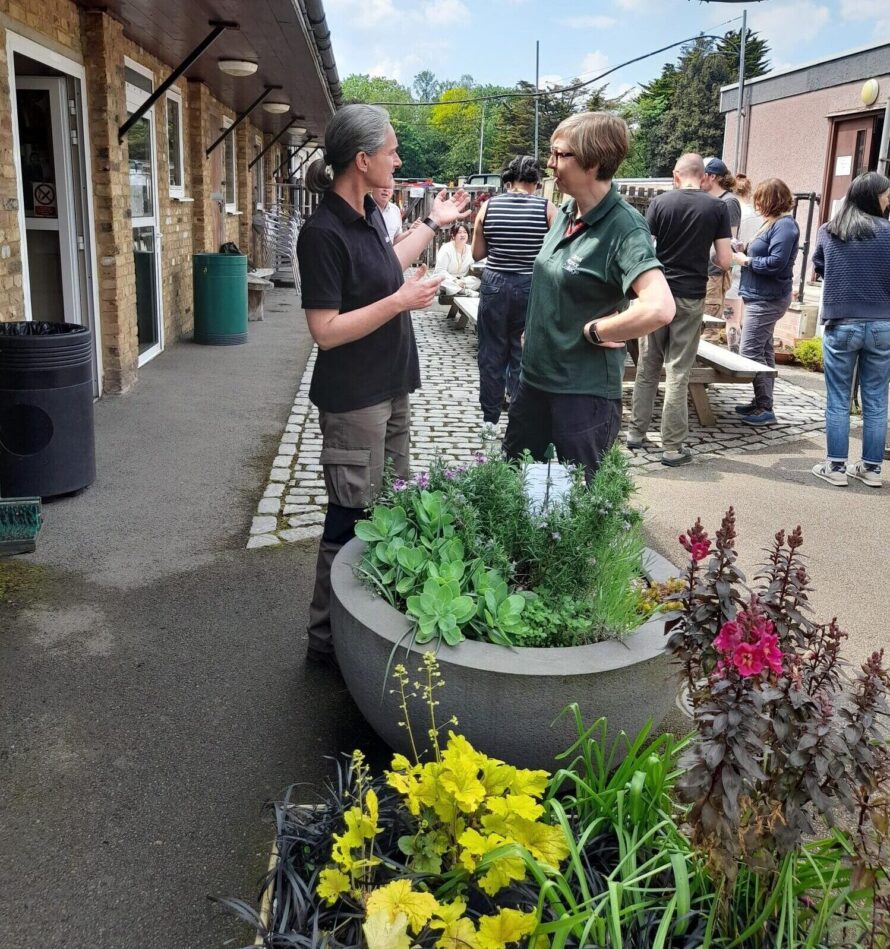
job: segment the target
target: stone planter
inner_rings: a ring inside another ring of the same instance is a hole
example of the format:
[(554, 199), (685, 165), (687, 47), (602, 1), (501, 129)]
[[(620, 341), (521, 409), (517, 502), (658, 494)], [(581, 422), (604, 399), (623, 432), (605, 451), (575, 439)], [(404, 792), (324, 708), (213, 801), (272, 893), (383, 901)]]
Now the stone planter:
[[(622, 730), (633, 738), (649, 719), (659, 726), (676, 699), (677, 679), (665, 649), (665, 624), (676, 614), (658, 614), (625, 639), (575, 647), (553, 648), (511, 648), (474, 641), (438, 648), (438, 659), (446, 686), (436, 692), (438, 724), (456, 715), (461, 731), (480, 751), (518, 766), (555, 770), (559, 765), (554, 756), (568, 748), (576, 737), (574, 722), (566, 716), (555, 722), (564, 707), (576, 701), (588, 726), (601, 716), (608, 719), (610, 740)], [(339, 552), (332, 567), (332, 629), (337, 657), (346, 683), (358, 707), (380, 737), (394, 750), (411, 755), (406, 730), (397, 724), (403, 717), (392, 689), (391, 667), (404, 662), (414, 682), (422, 655), (430, 646), (410, 646), (411, 620), (374, 593), (355, 576), (354, 568), (362, 559), (365, 543), (354, 538)], [(647, 549), (644, 568), (650, 579), (662, 581), (679, 573), (665, 558)], [(416, 740), (425, 744), (428, 720), (420, 700), (413, 700), (412, 719)]]

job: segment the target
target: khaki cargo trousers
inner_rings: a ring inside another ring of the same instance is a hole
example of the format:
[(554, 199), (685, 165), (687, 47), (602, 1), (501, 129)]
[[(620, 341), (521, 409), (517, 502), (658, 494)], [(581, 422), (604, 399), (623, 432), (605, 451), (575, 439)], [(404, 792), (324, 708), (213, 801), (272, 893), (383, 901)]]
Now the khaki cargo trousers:
[(309, 613), (308, 637), (310, 650), (327, 653), (333, 650), (330, 626), (330, 578), (332, 562), (340, 548), (354, 536), (354, 524), (362, 518), (381, 488), (386, 461), (391, 460), (395, 476), (406, 479), (410, 476), (410, 397), (406, 395), (364, 408), (341, 413), (318, 412), (323, 441), (321, 460), (329, 503), (317, 559), (315, 585)]

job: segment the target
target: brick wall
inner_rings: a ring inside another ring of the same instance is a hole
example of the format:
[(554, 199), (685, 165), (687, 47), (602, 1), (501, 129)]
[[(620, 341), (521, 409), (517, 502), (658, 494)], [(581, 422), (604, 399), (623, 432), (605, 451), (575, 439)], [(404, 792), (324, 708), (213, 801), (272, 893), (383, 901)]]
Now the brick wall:
[(0, 25), (0, 157), (0, 244), (0, 322), (24, 319), (24, 298), (22, 284), (21, 243), (18, 215), (18, 200), (15, 168), (13, 162), (13, 135), (11, 111), (8, 105), (10, 99), (6, 47), (6, 31)]

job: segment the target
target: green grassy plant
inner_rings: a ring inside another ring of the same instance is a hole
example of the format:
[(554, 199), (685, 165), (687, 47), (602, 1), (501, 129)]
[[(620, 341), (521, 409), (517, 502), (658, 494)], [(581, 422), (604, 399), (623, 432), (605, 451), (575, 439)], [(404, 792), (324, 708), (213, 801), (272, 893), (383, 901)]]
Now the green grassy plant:
[(808, 339), (801, 339), (794, 345), (793, 354), (796, 360), (809, 370), (823, 372), (823, 350), (822, 339), (818, 337)]
[(577, 645), (622, 635), (637, 627), (646, 614), (641, 597), (642, 536), (639, 513), (629, 505), (634, 488), (622, 453), (616, 448), (609, 452), (589, 485), (579, 469), (565, 498), (540, 512), (530, 510), (524, 486), (525, 465), (479, 455), (473, 465), (457, 468), (438, 463), (409, 482), (389, 480), (367, 521), (358, 523), (355, 533), (369, 544), (359, 572), (392, 604), (415, 618), (422, 642), (437, 638), (453, 644), (467, 637), (514, 645), (539, 646)]

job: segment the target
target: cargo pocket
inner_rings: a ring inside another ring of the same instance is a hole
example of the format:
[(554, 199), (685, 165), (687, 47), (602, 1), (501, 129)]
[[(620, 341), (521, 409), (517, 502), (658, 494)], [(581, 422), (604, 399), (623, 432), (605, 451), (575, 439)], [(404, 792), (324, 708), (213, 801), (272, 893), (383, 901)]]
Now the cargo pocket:
[(370, 449), (322, 448), (320, 460), (323, 467), (325, 484), (329, 500), (344, 507), (357, 508), (365, 508), (371, 504), (370, 467), (371, 453)]

